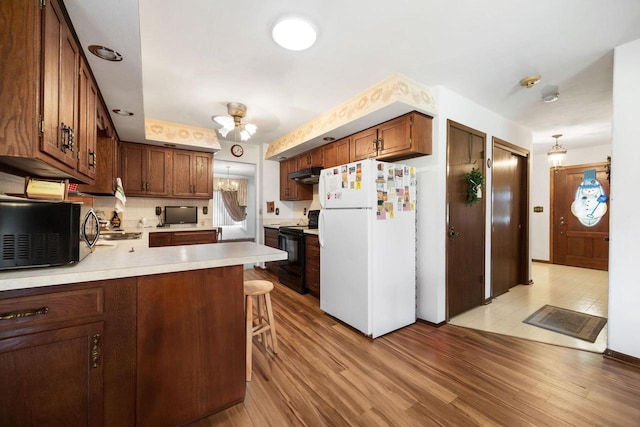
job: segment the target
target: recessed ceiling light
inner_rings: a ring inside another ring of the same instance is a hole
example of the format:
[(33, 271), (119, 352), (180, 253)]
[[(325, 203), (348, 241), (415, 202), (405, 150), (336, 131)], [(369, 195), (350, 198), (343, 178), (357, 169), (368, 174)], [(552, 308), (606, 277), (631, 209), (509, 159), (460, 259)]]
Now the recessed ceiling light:
[(314, 26), (308, 21), (302, 18), (296, 17), (286, 17), (278, 21), (274, 26), (272, 32), (272, 36), (275, 42), (282, 47), (289, 50), (298, 51), (307, 49), (315, 43), (317, 35)]
[(336, 140), (335, 139), (334, 137), (325, 137), (324, 136), (323, 141), (327, 142), (331, 142)]
[(123, 116), (133, 116), (134, 114), (134, 113), (121, 109), (113, 109), (112, 111), (116, 114)]
[(559, 98), (559, 93), (554, 93), (547, 95), (542, 98), (545, 103), (552, 103), (558, 100)]
[(123, 59), (122, 55), (116, 51), (107, 47), (102, 46), (98, 45), (89, 45), (88, 50), (96, 56), (102, 59), (110, 61), (122, 61)]

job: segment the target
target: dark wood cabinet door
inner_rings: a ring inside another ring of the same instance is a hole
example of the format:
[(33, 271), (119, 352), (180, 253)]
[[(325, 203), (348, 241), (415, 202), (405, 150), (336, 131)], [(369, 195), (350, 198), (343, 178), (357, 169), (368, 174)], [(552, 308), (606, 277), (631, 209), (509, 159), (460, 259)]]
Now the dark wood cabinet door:
[(317, 148), (309, 151), (301, 155), (297, 156), (297, 170), (300, 170), (318, 166), (322, 167), (324, 161), (323, 157), (324, 150), (322, 146)]
[(79, 48), (71, 32), (66, 23), (62, 10), (57, 0), (52, 0), (44, 8), (42, 23), (43, 28), (42, 37), (43, 78), (42, 103), (42, 141), (41, 150), (57, 160), (75, 170), (77, 161), (77, 149), (74, 139), (77, 129)]
[(411, 149), (410, 126), (410, 116), (406, 115), (387, 122), (377, 127), (378, 137), (378, 148), (377, 157), (381, 158), (393, 156), (395, 153), (406, 151)]
[(96, 175), (94, 184), (90, 185), (79, 185), (78, 190), (85, 193), (104, 195), (113, 195), (115, 190), (115, 180), (118, 175), (118, 142), (114, 136), (105, 136), (105, 132), (99, 129), (96, 141), (95, 155)]
[[(264, 245), (275, 248), (279, 248), (278, 229), (264, 227)], [(279, 274), (278, 273), (279, 267), (281, 261), (276, 261), (272, 262), (265, 262), (266, 269), (275, 275)]]
[(323, 146), (323, 156), (324, 168), (329, 168), (338, 165), (337, 160), (337, 152), (336, 141)]
[(76, 139), (78, 151), (78, 159), (77, 168), (79, 173), (87, 177), (91, 180), (95, 180), (96, 174), (96, 162), (97, 154), (96, 150), (97, 130), (96, 120), (97, 116), (97, 110), (98, 90), (90, 71), (86, 63), (83, 58), (80, 63), (79, 80), (79, 97), (78, 130), (76, 134)]
[(171, 167), (173, 151), (161, 147), (147, 146), (146, 151), (146, 159), (147, 165), (145, 169), (146, 175), (147, 189), (146, 194), (153, 196), (168, 196), (170, 192), (170, 185), (172, 178)]
[(102, 426), (104, 422), (102, 350), (103, 322), (98, 322), (0, 340), (0, 376), (7, 387), (0, 387), (0, 426)]
[(237, 266), (138, 277), (137, 338), (137, 426), (183, 425), (243, 400), (245, 392), (245, 363), (243, 270), (241, 265)]
[(140, 144), (123, 143), (121, 146), (121, 166), (122, 180), (125, 194), (130, 195), (145, 195), (146, 169), (146, 159), (145, 161), (146, 150), (144, 145)]
[(211, 153), (201, 152), (193, 152), (193, 197), (210, 199), (213, 198), (213, 171), (212, 167), (213, 163), (213, 156)]
[(370, 128), (355, 134), (351, 136), (350, 149), (350, 161), (353, 162), (377, 156), (377, 144), (378, 134), (376, 128)]
[(191, 197), (193, 193), (193, 182), (192, 177), (194, 173), (193, 170), (193, 157), (191, 152), (177, 150), (173, 156), (173, 176), (172, 195), (178, 197)]
[(305, 252), (306, 256), (305, 263), (305, 285), (309, 291), (310, 294), (316, 297), (320, 298), (320, 249), (318, 236), (310, 234), (305, 234)]
[(334, 143), (336, 147), (336, 165), (346, 164), (350, 162), (350, 142), (351, 138), (344, 138)]

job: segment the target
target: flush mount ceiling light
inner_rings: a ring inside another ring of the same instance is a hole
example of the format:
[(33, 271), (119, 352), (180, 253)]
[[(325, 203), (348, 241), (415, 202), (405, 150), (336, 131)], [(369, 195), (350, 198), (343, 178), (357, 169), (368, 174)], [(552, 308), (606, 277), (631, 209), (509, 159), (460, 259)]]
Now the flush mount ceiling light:
[(533, 75), (532, 75), (522, 78), (519, 83), (522, 87), (530, 88), (537, 84), (541, 79), (541, 75), (537, 74)]
[(279, 20), (274, 26), (272, 32), (272, 36), (275, 42), (282, 47), (289, 50), (298, 51), (304, 50), (309, 48), (315, 43), (317, 35), (314, 26), (308, 21), (299, 17), (287, 17)]
[(122, 61), (123, 59), (122, 55), (116, 51), (107, 47), (102, 46), (98, 45), (89, 45), (88, 50), (96, 56), (102, 59), (109, 61), (113, 61), (115, 62)]
[(246, 141), (257, 132), (257, 125), (249, 123), (243, 125), (241, 121), (246, 115), (247, 108), (245, 104), (234, 102), (229, 102), (227, 106), (229, 116), (213, 116), (212, 120), (223, 127), (217, 130), (224, 139), (230, 131), (234, 131), (240, 134), (241, 141)]
[(555, 169), (559, 168), (563, 165), (566, 158), (567, 150), (563, 146), (559, 145), (558, 140), (563, 134), (552, 135), (552, 137), (555, 138), (555, 145), (552, 146), (547, 153), (550, 167)]
[(548, 103), (552, 103), (558, 100), (559, 98), (559, 93), (551, 93), (553, 94), (549, 94), (542, 97), (543, 102)]
[(126, 110), (120, 109), (113, 109), (112, 111), (116, 114), (123, 116), (132, 116), (135, 114)]

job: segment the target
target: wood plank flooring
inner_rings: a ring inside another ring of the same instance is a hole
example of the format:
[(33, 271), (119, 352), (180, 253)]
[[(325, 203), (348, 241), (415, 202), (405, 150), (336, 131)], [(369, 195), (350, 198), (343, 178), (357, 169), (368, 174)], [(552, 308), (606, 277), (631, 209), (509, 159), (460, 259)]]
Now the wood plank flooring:
[(248, 383), (245, 402), (191, 425), (197, 427), (220, 426), (370, 426), (565, 425), (640, 426), (640, 369), (608, 359), (598, 354), (448, 325), (436, 329), (420, 322), (372, 341), (320, 311), (318, 300), (308, 295), (300, 295), (278, 283), (276, 277), (259, 270), (247, 270), (244, 280), (264, 278), (277, 284), (272, 294), (280, 350), (277, 355), (266, 352), (262, 344), (254, 338), (253, 380)]

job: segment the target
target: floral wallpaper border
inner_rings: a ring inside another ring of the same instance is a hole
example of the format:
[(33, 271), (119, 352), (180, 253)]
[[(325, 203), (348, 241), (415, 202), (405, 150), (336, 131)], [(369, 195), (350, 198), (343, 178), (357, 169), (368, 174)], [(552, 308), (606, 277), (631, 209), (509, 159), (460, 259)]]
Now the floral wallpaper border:
[(152, 119), (145, 119), (145, 137), (150, 140), (176, 144), (185, 144), (197, 146), (201, 146), (213, 149), (221, 149), (215, 130), (191, 126), (183, 124), (163, 121)]
[(281, 153), (305, 142), (322, 135), (348, 123), (395, 103), (403, 103), (435, 114), (437, 109), (435, 101), (429, 89), (417, 82), (401, 74), (394, 74), (324, 114), (276, 140), (270, 143), (267, 149), (265, 158), (272, 159)]

